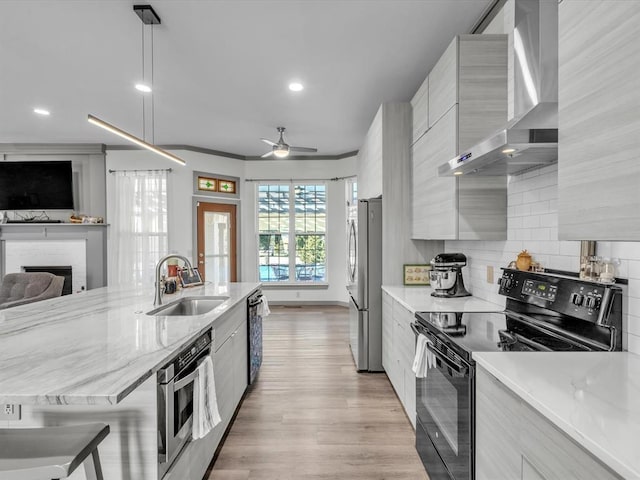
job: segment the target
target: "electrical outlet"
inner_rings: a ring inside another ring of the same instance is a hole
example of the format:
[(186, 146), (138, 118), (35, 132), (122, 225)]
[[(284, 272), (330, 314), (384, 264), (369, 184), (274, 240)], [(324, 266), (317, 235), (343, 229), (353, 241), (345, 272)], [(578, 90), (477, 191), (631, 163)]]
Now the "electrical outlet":
[(21, 406), (13, 404), (4, 404), (4, 407), (1, 411), (0, 418), (4, 420), (20, 420), (21, 416)]
[(486, 274), (486, 279), (487, 283), (492, 284), (494, 283), (494, 270), (493, 266), (489, 265), (487, 265)]

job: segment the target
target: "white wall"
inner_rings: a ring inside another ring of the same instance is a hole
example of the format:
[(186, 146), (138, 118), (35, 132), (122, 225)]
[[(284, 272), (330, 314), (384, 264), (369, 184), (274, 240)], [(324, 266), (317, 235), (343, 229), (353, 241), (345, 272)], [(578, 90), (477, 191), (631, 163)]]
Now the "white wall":
[[(192, 241), (192, 228), (193, 171), (201, 171), (241, 177), (240, 188), (244, 188), (243, 179), (243, 162), (238, 160), (189, 151), (173, 151), (188, 163), (184, 167), (164, 159), (153, 153), (141, 150), (107, 150), (106, 168), (115, 170), (138, 169), (161, 169), (170, 168), (174, 170), (169, 174), (167, 187), (169, 201), (168, 218), (168, 241), (170, 252), (183, 254), (190, 258), (194, 256)], [(107, 174), (107, 220), (113, 208), (114, 175)]]
[[(149, 152), (136, 150), (107, 150), (106, 169), (153, 169), (172, 168), (168, 183), (169, 208), (168, 212), (169, 250), (193, 258), (193, 217), (192, 213), (193, 193), (193, 171), (199, 171), (240, 177), (239, 223), (239, 281), (258, 281), (257, 267), (258, 261), (257, 244), (256, 183), (244, 179), (324, 179), (355, 175), (356, 169), (355, 157), (339, 160), (271, 160), (245, 161), (190, 151), (174, 151), (188, 163), (184, 168)], [(347, 302), (345, 265), (346, 249), (345, 182), (341, 181), (327, 181), (328, 193), (327, 273), (329, 288), (268, 289), (269, 301), (334, 302)], [(107, 220), (113, 205), (113, 175), (107, 174)], [(210, 201), (212, 197), (201, 197)]]
[[(347, 302), (346, 283), (347, 233), (346, 226), (346, 188), (345, 179), (336, 181), (327, 181), (327, 277), (329, 289), (306, 288), (300, 289), (291, 289), (273, 288), (268, 290), (268, 298), (276, 301), (289, 302)], [(352, 176), (356, 174), (356, 156), (340, 160), (306, 160), (302, 161), (270, 160), (250, 161), (244, 162), (245, 166), (244, 174), (246, 179), (303, 179), (316, 180)], [(243, 196), (243, 204), (246, 214), (243, 219), (243, 231), (247, 232), (244, 245), (245, 255), (243, 278), (249, 281), (257, 281), (257, 267), (258, 262), (256, 220), (256, 182), (246, 182)], [(248, 232), (254, 232), (250, 236)]]
[[(579, 272), (579, 261), (580, 241), (558, 241), (557, 188), (557, 164), (509, 178), (508, 193), (508, 241), (445, 241), (446, 252), (463, 252), (468, 257), (468, 265), (463, 272), (465, 284), (474, 295), (504, 305), (504, 297), (498, 295), (497, 281), (500, 277), (500, 267), (506, 267), (524, 248), (530, 252), (534, 260), (539, 262), (546, 268), (575, 272)], [(597, 242), (597, 255), (620, 258), (621, 262), (617, 276), (630, 279), (628, 287), (623, 287), (623, 346), (634, 353), (640, 353), (640, 242)], [(489, 284), (486, 280), (488, 266), (493, 268), (495, 273), (494, 284)]]

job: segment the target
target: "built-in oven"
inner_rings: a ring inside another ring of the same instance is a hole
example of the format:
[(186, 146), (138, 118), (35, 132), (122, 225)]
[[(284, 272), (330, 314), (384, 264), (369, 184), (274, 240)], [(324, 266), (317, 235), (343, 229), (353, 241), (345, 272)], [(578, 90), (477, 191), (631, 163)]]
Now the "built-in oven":
[(412, 328), (417, 335), (422, 333), (427, 339), (426, 349), (427, 363), (427, 371), (425, 377), (416, 379), (416, 447), (428, 473), (432, 480), (445, 479), (468, 480), (473, 478), (473, 435), (474, 367), (450, 348), (438, 337), (418, 323), (413, 323)]
[(197, 379), (199, 365), (206, 357), (211, 355), (212, 335), (212, 330), (208, 330), (182, 350), (180, 354), (158, 371), (157, 377), (158, 437), (159, 478), (163, 477), (188, 441), (192, 438), (192, 434), (194, 399), (194, 383)]

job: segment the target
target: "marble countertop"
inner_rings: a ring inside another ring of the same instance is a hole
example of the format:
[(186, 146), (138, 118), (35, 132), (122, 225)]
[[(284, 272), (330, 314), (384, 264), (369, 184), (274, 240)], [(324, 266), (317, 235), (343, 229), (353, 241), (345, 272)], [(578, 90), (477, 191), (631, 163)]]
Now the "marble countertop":
[(640, 434), (640, 356), (626, 352), (591, 352), (587, 353), (571, 352), (492, 352), (490, 353), (473, 353), (474, 360), (584, 448), (624, 478), (640, 478), (640, 458), (637, 445)]
[(504, 310), (503, 306), (472, 296), (468, 297), (450, 298), (439, 298), (431, 296), (432, 288), (428, 286), (395, 286), (383, 285), (382, 290), (386, 292), (406, 308), (413, 313), (422, 311), (433, 312), (500, 312)]
[(230, 297), (221, 305), (205, 315), (175, 317), (146, 315), (153, 307), (153, 288), (140, 289), (120, 287), (105, 287), (78, 294), (56, 298), (0, 311), (0, 403), (35, 404), (116, 404), (152, 375), (189, 342), (211, 325), (229, 309), (241, 302), (261, 284), (255, 283), (233, 283), (224, 285), (207, 285), (182, 290), (176, 294), (164, 297), (165, 304), (184, 296), (211, 295)]

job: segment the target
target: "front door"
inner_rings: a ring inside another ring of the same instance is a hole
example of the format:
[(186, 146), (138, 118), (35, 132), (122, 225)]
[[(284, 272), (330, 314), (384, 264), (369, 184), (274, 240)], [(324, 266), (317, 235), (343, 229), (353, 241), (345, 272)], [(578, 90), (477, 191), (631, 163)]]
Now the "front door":
[(236, 205), (202, 202), (198, 202), (197, 207), (198, 212), (197, 227), (197, 234), (198, 266), (203, 279), (215, 284), (233, 282), (237, 281), (236, 242)]

